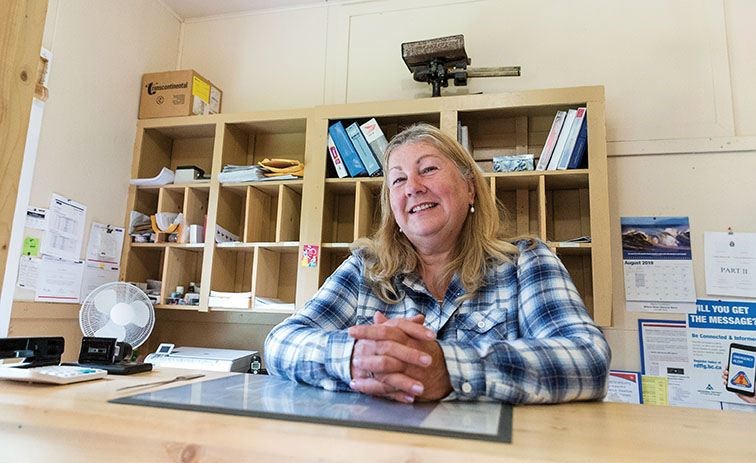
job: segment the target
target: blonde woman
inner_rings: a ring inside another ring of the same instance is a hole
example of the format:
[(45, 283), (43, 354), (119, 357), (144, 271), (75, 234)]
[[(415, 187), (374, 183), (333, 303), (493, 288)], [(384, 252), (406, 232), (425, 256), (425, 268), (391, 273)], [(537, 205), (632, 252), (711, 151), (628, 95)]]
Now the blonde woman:
[(473, 160), (458, 143), (431, 125), (417, 124), (396, 135), (386, 150), (381, 223), (373, 238), (355, 241), (352, 254), (300, 311), (273, 329), (264, 343), (266, 364), (269, 373), (331, 390), (351, 390), (408, 403), (418, 400), (460, 399), (467, 400), (490, 399), (512, 403), (545, 403), (596, 399), (604, 397), (611, 352), (600, 330), (594, 325), (564, 266), (543, 243), (530, 239), (510, 241), (501, 238), (499, 213)]

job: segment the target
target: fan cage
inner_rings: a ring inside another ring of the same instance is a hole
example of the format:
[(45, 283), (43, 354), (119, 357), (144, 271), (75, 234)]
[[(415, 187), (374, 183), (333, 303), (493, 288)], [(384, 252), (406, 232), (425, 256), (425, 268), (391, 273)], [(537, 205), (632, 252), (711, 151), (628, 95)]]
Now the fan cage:
[(137, 301), (143, 302), (149, 309), (148, 323), (143, 327), (130, 323), (124, 326), (125, 332), (124, 339), (117, 339), (129, 343), (133, 348), (137, 348), (146, 341), (153, 329), (155, 320), (154, 308), (150, 299), (141, 289), (131, 284), (122, 282), (113, 282), (101, 285), (89, 293), (82, 304), (79, 314), (80, 327), (84, 336), (96, 336), (96, 332), (109, 322), (110, 316), (101, 312), (95, 307), (94, 302), (98, 294), (110, 290), (115, 292), (115, 299), (117, 303), (131, 303)]

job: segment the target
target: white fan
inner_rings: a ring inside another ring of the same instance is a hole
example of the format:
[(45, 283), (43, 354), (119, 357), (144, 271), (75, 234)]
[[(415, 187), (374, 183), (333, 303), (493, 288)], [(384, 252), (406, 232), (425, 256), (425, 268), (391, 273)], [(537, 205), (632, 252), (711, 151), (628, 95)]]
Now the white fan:
[(146, 341), (153, 328), (155, 320), (155, 314), (151, 302), (146, 294), (140, 289), (134, 285), (122, 282), (113, 282), (101, 285), (88, 294), (81, 307), (79, 315), (80, 327), (85, 336), (116, 338), (119, 341), (124, 341), (136, 348)]

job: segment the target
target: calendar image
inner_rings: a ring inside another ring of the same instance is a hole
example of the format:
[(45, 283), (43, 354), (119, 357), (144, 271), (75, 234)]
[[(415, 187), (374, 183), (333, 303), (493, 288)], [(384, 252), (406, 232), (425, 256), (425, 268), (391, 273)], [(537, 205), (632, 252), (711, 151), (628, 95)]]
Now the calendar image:
[(621, 221), (625, 291), (628, 311), (660, 312), (677, 312), (686, 313), (695, 311), (695, 292), (690, 239), (690, 225), (687, 217), (623, 217)]

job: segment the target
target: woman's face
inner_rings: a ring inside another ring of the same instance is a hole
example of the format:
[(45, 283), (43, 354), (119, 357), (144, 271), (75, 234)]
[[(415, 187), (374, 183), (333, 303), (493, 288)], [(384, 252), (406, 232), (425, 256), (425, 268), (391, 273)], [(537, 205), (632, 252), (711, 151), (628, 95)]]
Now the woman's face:
[(424, 253), (441, 252), (450, 250), (456, 241), (475, 196), (474, 188), (471, 182), (463, 178), (456, 165), (431, 144), (421, 142), (401, 146), (391, 152), (387, 169), (391, 208), (398, 226), (417, 249)]

